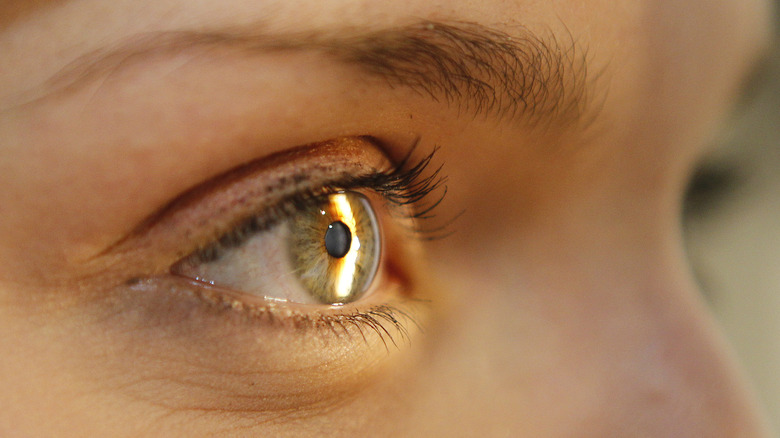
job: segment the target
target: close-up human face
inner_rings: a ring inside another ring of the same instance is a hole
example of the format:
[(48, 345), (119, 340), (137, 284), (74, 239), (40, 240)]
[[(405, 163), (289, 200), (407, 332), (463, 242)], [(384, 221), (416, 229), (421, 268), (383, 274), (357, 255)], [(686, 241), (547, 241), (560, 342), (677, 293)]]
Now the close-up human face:
[(283, 436), (762, 437), (771, 434), (749, 384), (703, 300), (686, 260), (680, 223), (684, 193), (693, 172), (770, 37), (770, 6), (762, 0), (506, 1), (290, 1), (70, 0), (65, 2), (0, 0), (0, 437), (99, 436)]

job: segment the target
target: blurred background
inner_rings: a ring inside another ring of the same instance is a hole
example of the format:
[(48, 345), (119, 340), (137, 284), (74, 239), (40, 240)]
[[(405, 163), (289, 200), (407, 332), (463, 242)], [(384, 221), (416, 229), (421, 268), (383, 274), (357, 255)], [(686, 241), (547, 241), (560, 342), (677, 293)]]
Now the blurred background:
[(780, 1), (775, 1), (775, 41), (767, 57), (758, 67), (746, 85), (744, 94), (737, 106), (735, 115), (716, 139), (712, 151), (701, 164), (690, 185), (685, 205), (685, 230), (688, 253), (702, 290), (753, 381), (760, 397), (768, 411), (775, 430), (780, 432), (780, 37), (777, 29), (780, 25)]

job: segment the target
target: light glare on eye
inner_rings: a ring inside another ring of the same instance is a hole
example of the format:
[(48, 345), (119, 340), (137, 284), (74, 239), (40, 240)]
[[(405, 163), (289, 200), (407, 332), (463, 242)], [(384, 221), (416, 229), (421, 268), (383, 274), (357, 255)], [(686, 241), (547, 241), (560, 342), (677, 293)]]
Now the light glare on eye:
[[(350, 248), (347, 254), (342, 259), (337, 262), (340, 266), (337, 272), (338, 279), (336, 289), (336, 295), (342, 300), (346, 298), (350, 295), (352, 289), (352, 285), (358, 253), (360, 249), (360, 240), (356, 232), (352, 232), (352, 240)], [(341, 193), (332, 196), (331, 199), (337, 214), (350, 230), (355, 230), (357, 225), (349, 202), (345, 194)]]
[[(291, 221), (289, 247), (292, 264), (302, 285), (321, 303), (332, 304), (341, 304), (353, 301), (364, 293), (372, 281), (377, 269), (380, 252), (379, 232), (375, 216), (369, 202), (364, 196), (354, 192), (342, 192), (329, 195), (312, 211), (302, 211)], [(328, 249), (327, 232), (339, 224), (336, 228), (348, 234), (348, 249), (345, 254), (337, 251), (338, 245)]]

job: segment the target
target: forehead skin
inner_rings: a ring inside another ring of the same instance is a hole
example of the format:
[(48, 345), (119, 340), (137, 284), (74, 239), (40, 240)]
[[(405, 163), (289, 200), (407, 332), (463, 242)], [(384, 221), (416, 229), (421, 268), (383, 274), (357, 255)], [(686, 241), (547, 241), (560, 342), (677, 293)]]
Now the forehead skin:
[[(762, 436), (762, 425), (745, 385), (717, 331), (698, 298), (684, 262), (678, 231), (678, 206), (686, 176), (711, 131), (719, 124), (767, 33), (768, 5), (760, 0), (621, 1), (243, 1), (129, 1), (74, 0), (20, 13), (0, 31), (0, 67), (0, 94), (0, 169), (0, 204), (15, 213), (0, 218), (0, 304), (28, 311), (16, 296), (37, 283), (14, 280), (21, 274), (50, 282), (64, 261), (77, 260), (110, 243), (166, 200), (217, 172), (269, 153), (236, 127), (250, 124), (268, 144), (292, 146), (365, 131), (397, 144), (421, 134), (427, 145), (442, 144), (439, 158), (445, 162), (450, 188), (442, 216), (466, 210), (453, 237), (428, 245), (430, 286), (445, 304), (428, 332), (413, 346), (417, 359), (409, 367), (362, 393), (358, 399), (312, 420), (262, 424), (236, 432), (275, 435), (356, 434), (438, 436)], [(478, 23), (515, 36), (521, 27), (576, 46), (589, 71), (588, 122), (573, 126), (513, 124), (493, 116), (465, 116), (443, 103), (401, 91), (396, 96), (359, 82), (348, 90), (332, 78), (345, 72), (318, 59), (273, 57), (267, 64), (224, 57), (146, 61), (115, 80), (156, 84), (154, 94), (128, 86), (116, 92), (111, 76), (74, 95), (34, 101), (42, 85), (76, 59), (145, 32), (261, 28), (265, 34), (401, 27), (422, 20)], [(77, 394), (84, 371), (67, 370), (72, 383), (52, 379), (58, 358), (40, 359), (19, 322), (10, 311), (0, 310), (0, 325), (20, 336), (0, 341), (1, 351), (19, 351), (19, 358), (0, 362), (0, 430), (46, 436), (59, 424), (68, 424), (101, 437), (122, 434), (147, 420), (148, 406), (138, 401), (128, 408), (107, 391), (70, 398), (70, 409), (41, 394)], [(178, 104), (189, 119), (149, 117), (132, 127), (99, 123), (127, 142), (121, 149), (102, 144), (98, 130), (83, 138), (68, 138), (69, 125), (90, 126), (90, 116)], [(228, 132), (249, 140), (240, 147), (213, 147), (214, 142), (166, 142), (167, 148), (151, 147), (170, 130), (196, 129), (194, 120), (228, 114), (201, 138)], [(172, 431), (229, 431), (233, 424), (217, 424), (219, 416), (187, 417), (187, 413), (158, 421)], [(296, 90), (294, 79), (305, 75), (321, 88)], [(159, 187), (147, 187), (143, 181), (159, 181)], [(32, 408), (51, 415), (30, 416)], [(203, 100), (192, 96), (194, 82)]]

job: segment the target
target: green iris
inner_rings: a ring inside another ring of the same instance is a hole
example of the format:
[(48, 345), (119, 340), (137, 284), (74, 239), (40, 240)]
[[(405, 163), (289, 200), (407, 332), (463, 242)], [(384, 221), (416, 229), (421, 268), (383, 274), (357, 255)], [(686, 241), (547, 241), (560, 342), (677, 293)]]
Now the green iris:
[(344, 304), (355, 300), (364, 294), (369, 287), (376, 273), (380, 256), (380, 236), (376, 217), (367, 198), (363, 195), (353, 192), (340, 192), (325, 196), (321, 202), (295, 215), (289, 224), (289, 242), (288, 247), (291, 264), (298, 279), (307, 291), (320, 302), (326, 304)]

